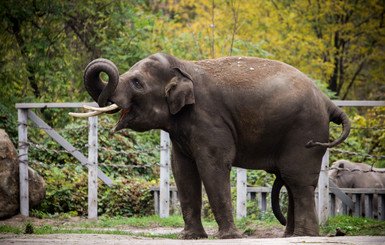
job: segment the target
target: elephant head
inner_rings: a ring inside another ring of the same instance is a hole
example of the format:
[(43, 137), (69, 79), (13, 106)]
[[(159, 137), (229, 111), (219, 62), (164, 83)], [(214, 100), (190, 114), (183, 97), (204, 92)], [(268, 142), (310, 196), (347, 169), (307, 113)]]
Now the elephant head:
[[(91, 115), (99, 114), (105, 112), (114, 113), (120, 110), (122, 111), (119, 121), (115, 127), (115, 131), (125, 128), (130, 128), (137, 131), (143, 131), (151, 129), (167, 129), (169, 118), (179, 112), (187, 105), (195, 103), (193, 83), (193, 79), (184, 69), (183, 65), (175, 58), (169, 55), (163, 54), (155, 54), (138, 62), (125, 73), (119, 76), (118, 68), (110, 61), (105, 59), (97, 59), (88, 64), (84, 72), (84, 85), (88, 92), (101, 108), (86, 107), (98, 111), (98, 112)], [(109, 76), (108, 83), (102, 80), (99, 75), (103, 72)], [(82, 116), (78, 114), (74, 116)]]

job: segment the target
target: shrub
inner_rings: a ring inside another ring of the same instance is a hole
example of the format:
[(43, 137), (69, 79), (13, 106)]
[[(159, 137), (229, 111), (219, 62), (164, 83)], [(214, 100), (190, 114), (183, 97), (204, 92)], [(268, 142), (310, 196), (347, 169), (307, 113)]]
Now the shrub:
[[(54, 167), (44, 170), (40, 169), (47, 185), (47, 189), (46, 196), (39, 208), (32, 213), (38, 214), (45, 213), (51, 214), (70, 213), (81, 215), (87, 215), (88, 203), (88, 175), (86, 170), (82, 167), (66, 167), (62, 168)], [(116, 185), (110, 188), (99, 181), (98, 190), (98, 214), (101, 215), (130, 217), (136, 215), (149, 215), (153, 213), (153, 199), (148, 183), (143, 180), (132, 177), (130, 178), (120, 178), (115, 180)]]

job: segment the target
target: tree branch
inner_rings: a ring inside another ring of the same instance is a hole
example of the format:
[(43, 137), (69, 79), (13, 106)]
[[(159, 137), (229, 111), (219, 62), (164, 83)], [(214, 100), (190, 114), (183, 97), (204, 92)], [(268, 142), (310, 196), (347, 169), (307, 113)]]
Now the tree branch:
[(357, 76), (359, 75), (367, 60), (367, 58), (366, 58), (362, 60), (353, 76), (348, 86), (342, 99), (345, 100), (347, 96), (350, 89), (356, 80)]

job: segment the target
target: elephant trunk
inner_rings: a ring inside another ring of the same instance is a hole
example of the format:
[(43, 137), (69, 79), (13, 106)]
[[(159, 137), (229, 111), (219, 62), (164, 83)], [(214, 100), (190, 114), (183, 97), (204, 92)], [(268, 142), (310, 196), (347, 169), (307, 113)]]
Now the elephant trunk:
[[(117, 68), (114, 63), (106, 59), (98, 58), (100, 59), (96, 59), (89, 63), (85, 69), (83, 78), (85, 87), (88, 92), (94, 100), (98, 103), (100, 107), (104, 107), (108, 105), (108, 100), (114, 92), (118, 84), (119, 80), (119, 73)], [(108, 83), (103, 81), (100, 77), (100, 72), (104, 72), (108, 75), (109, 81)]]

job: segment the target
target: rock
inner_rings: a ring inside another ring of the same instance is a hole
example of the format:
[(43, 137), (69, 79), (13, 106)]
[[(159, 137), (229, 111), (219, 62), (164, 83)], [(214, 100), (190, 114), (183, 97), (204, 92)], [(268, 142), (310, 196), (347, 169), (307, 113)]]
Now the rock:
[[(0, 219), (11, 217), (19, 213), (20, 208), (19, 205), (19, 161), (17, 152), (9, 137), (3, 129), (0, 129)], [(39, 205), (45, 197), (46, 189), (46, 185), (44, 180), (36, 171), (29, 167), (28, 171), (29, 175), (29, 204), (31, 209)]]

